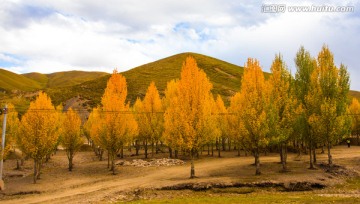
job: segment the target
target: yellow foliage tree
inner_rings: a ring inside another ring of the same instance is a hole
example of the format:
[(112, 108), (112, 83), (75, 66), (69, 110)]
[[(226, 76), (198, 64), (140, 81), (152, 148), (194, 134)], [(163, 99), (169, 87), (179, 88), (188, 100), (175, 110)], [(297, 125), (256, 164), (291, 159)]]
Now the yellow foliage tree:
[(242, 80), (240, 96), (240, 105), (241, 107), (239, 116), (240, 118), (240, 124), (239, 128), (242, 139), (244, 144), (253, 154), (255, 159), (256, 171), (256, 175), (260, 175), (260, 163), (259, 154), (260, 150), (268, 145), (269, 141), (267, 136), (269, 132), (267, 113), (267, 103), (269, 105), (268, 88), (265, 82), (264, 75), (258, 61), (253, 59), (249, 58), (245, 66)]
[(46, 156), (50, 154), (54, 149), (54, 147), (58, 140), (58, 114), (55, 109), (51, 102), (51, 100), (45, 93), (41, 92), (35, 101), (31, 102), (28, 110), (22, 118), (20, 131), (21, 136), (18, 137), (18, 143), (22, 151), (27, 155), (34, 160), (34, 175), (33, 180), (36, 184), (36, 180), (40, 178), (41, 168), (43, 162)]
[(154, 82), (151, 82), (150, 86), (149, 86), (143, 101), (143, 113), (140, 115), (145, 118), (144, 119), (145, 125), (144, 123), (142, 127), (140, 127), (144, 129), (145, 141), (151, 141), (152, 151), (152, 158), (154, 155), (154, 144), (158, 143), (162, 134), (163, 128), (163, 115), (161, 112), (163, 111), (162, 102), (158, 91), (156, 87)]
[(99, 136), (98, 144), (108, 151), (111, 162), (111, 169), (115, 175), (115, 159), (117, 154), (127, 143), (131, 142), (133, 137), (138, 134), (138, 125), (130, 109), (129, 105), (125, 102), (127, 94), (127, 86), (125, 77), (124, 77), (115, 70), (108, 81), (106, 89), (101, 101), (102, 105), (102, 114), (100, 114), (101, 121), (99, 121), (101, 125), (98, 136)]
[(143, 116), (144, 110), (143, 103), (140, 98), (137, 98), (133, 107), (133, 110), (135, 114), (135, 118), (138, 124), (138, 135), (133, 139), (135, 139), (135, 143), (136, 155), (138, 156), (139, 154), (140, 146), (139, 142), (142, 140), (145, 153), (145, 158), (148, 158), (148, 146), (147, 142), (148, 142), (146, 138), (147, 138), (145, 126), (146, 126), (146, 117)]
[(353, 98), (350, 106), (349, 107), (349, 111), (352, 117), (352, 134), (357, 136), (357, 140), (358, 146), (360, 143), (359, 139), (360, 133), (360, 105), (359, 101), (355, 98)]
[(181, 78), (177, 84), (177, 89), (178, 97), (167, 98), (170, 102), (165, 112), (164, 135), (175, 147), (179, 146), (190, 153), (191, 159), (191, 165), (190, 178), (195, 178), (194, 156), (198, 151), (210, 138), (214, 136), (213, 129), (215, 121), (212, 115), (212, 100), (211, 102), (212, 95), (210, 91), (212, 89), (212, 85), (206, 75), (197, 65), (195, 59), (191, 57), (187, 57), (182, 67)]
[[(20, 123), (18, 117), (18, 113), (15, 109), (14, 105), (12, 104), (8, 104), (7, 107), (8, 111), (7, 112), (6, 135), (5, 144), (4, 153), (3, 157), (6, 158), (11, 150), (12, 148), (13, 150), (16, 144), (16, 139), (18, 135), (19, 132), (18, 131)], [(0, 116), (0, 133), (2, 133), (2, 128), (4, 116), (4, 114)], [(1, 139), (0, 142), (0, 150), (1, 152), (2, 143)], [(3, 107), (2, 105), (1, 108)]]
[(99, 158), (100, 162), (102, 160), (103, 150), (101, 146), (100, 148), (101, 140), (102, 136), (101, 135), (103, 132), (101, 120), (101, 111), (99, 107), (93, 109), (84, 125), (83, 129), (85, 133), (86, 134), (87, 134), (91, 141), (91, 147), (92, 145), (94, 151)]
[(167, 83), (167, 86), (165, 92), (165, 96), (163, 99), (164, 108), (167, 112), (164, 116), (164, 128), (163, 137), (166, 143), (169, 147), (170, 158), (171, 156), (172, 158), (172, 152), (174, 149), (175, 153), (175, 158), (179, 157), (178, 156), (178, 151), (180, 151), (182, 147), (183, 141), (179, 133), (178, 135), (177, 133), (182, 130), (178, 120), (174, 120), (179, 116), (180, 110), (177, 109), (181, 107), (178, 106), (179, 101), (178, 80), (172, 80)]
[(219, 136), (216, 138), (218, 141), (218, 157), (222, 156), (221, 155), (221, 150), (220, 145), (221, 143), (224, 149), (224, 144), (226, 139), (230, 140), (230, 138), (228, 136), (228, 114), (227, 116), (228, 113), (223, 101), (220, 95), (218, 95), (216, 99), (214, 107), (215, 109), (214, 111), (216, 119), (216, 127), (212, 130), (215, 131), (219, 131), (214, 133)]
[(80, 128), (81, 124), (81, 120), (79, 116), (75, 111), (70, 108), (65, 114), (65, 116), (64, 120), (62, 124), (63, 128), (62, 129), (62, 136), (61, 143), (64, 148), (65, 148), (67, 155), (69, 163), (69, 171), (72, 171), (73, 167), (73, 158), (75, 154), (79, 149), (83, 143), (83, 139), (81, 137), (81, 130)]
[(238, 156), (240, 156), (240, 150), (243, 149), (246, 151), (248, 151), (247, 147), (245, 146), (240, 133), (239, 128), (241, 125), (241, 120), (240, 116), (241, 112), (241, 95), (238, 91), (235, 95), (230, 98), (230, 105), (228, 108), (228, 134), (230, 138), (236, 142), (238, 149)]

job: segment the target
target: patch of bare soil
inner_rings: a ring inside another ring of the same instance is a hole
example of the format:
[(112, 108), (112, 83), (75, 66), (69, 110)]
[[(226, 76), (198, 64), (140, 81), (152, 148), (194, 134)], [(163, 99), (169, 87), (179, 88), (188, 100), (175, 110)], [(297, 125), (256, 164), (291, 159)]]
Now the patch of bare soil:
[(181, 165), (185, 164), (185, 162), (181, 160), (177, 159), (173, 159), (163, 158), (161, 159), (152, 159), (149, 161), (148, 161), (141, 159), (135, 159), (131, 161), (121, 160), (116, 163), (116, 165), (129, 166), (141, 167), (145, 167), (164, 166), (170, 166)]
[[(289, 172), (281, 173), (281, 167), (278, 154), (273, 153), (260, 156), (262, 175), (255, 176), (254, 158), (250, 156), (237, 157), (237, 151), (230, 151), (222, 152), (221, 158), (209, 156), (205, 151), (195, 163), (196, 179), (189, 179), (190, 165), (186, 157), (182, 158), (187, 163), (173, 166), (161, 165), (156, 165), (144, 167), (138, 166), (117, 165), (116, 176), (109, 171), (106, 156), (104, 161), (99, 161), (93, 152), (78, 152), (74, 159), (74, 168), (72, 172), (68, 171), (67, 157), (64, 151), (59, 151), (49, 162), (44, 164), (41, 178), (36, 185), (32, 183), (32, 160), (26, 161), (21, 170), (13, 170), (16, 166), (16, 160), (6, 160), (5, 165), (5, 190), (0, 192), (0, 200), (1, 204), (10, 203), (98, 203), (117, 201), (125, 201), (152, 198), (167, 198), (167, 196), (181, 196), (196, 190), (207, 193), (220, 192), (225, 189), (240, 193), (247, 193), (257, 189), (263, 189), (281, 191), (301, 191), (325, 188), (340, 184), (355, 175), (349, 171), (360, 172), (359, 163), (360, 147), (345, 148), (343, 145), (332, 149), (334, 163), (340, 166), (329, 172), (321, 164), (327, 161), (327, 155), (318, 153), (318, 165), (317, 170), (308, 170), (308, 155), (303, 155), (299, 160), (296, 154), (289, 154), (288, 159)], [(136, 159), (142, 159), (143, 155), (131, 157), (132, 152), (127, 152), (124, 159), (117, 162), (132, 162)], [(147, 162), (160, 161), (168, 156), (167, 154), (157, 154), (154, 159), (142, 160)], [(184, 190), (169, 190), (171, 189), (186, 189)], [(336, 176), (340, 174), (344, 176)]]
[(313, 182), (306, 182), (308, 181), (300, 182), (298, 181), (285, 183), (281, 182), (266, 181), (264, 182), (248, 182), (244, 183), (240, 182), (230, 183), (206, 183), (208, 182), (202, 183), (184, 183), (170, 186), (166, 186), (159, 189), (160, 190), (185, 190), (202, 191), (211, 189), (216, 188), (241, 188), (245, 187), (254, 188), (275, 188), (279, 190), (288, 191), (307, 191), (315, 189), (321, 189), (325, 187), (326, 187), (326, 185), (321, 183)]
[(330, 165), (327, 164), (322, 162), (323, 163), (318, 164), (317, 166), (323, 170), (327, 173), (334, 176), (339, 177), (347, 177), (349, 178), (359, 176), (359, 174), (356, 170), (339, 165), (336, 164)]
[(236, 77), (226, 72), (219, 68), (215, 68), (216, 71), (225, 75), (228, 76), (228, 77), (233, 79), (236, 78)]

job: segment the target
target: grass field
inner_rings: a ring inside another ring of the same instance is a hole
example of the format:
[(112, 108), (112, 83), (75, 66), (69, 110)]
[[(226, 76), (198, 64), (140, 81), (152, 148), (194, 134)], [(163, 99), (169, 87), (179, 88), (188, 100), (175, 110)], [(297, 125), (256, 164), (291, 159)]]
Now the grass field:
[(270, 188), (266, 189), (246, 188), (237, 188), (213, 189), (206, 191), (201, 191), (201, 192), (186, 190), (174, 192), (175, 191), (149, 191), (145, 193), (150, 195), (157, 194), (157, 197), (165, 197), (167, 198), (143, 199), (130, 202), (133, 203), (199, 203), (250, 203), (254, 204), (273, 203), (297, 203), (301, 204), (306, 203), (356, 203), (360, 203), (360, 177), (349, 179), (344, 183), (325, 189), (312, 191), (296, 192), (281, 192)]

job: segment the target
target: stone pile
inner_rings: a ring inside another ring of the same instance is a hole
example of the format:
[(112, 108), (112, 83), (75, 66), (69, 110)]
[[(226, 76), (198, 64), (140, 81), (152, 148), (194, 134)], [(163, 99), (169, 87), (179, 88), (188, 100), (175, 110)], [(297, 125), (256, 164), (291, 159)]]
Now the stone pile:
[(146, 161), (141, 159), (135, 159), (132, 161), (121, 161), (116, 164), (118, 165), (129, 166), (142, 167), (161, 166), (170, 166), (181, 165), (185, 164), (185, 162), (181, 160), (177, 159), (170, 159), (165, 158), (161, 159), (151, 159), (150, 161)]

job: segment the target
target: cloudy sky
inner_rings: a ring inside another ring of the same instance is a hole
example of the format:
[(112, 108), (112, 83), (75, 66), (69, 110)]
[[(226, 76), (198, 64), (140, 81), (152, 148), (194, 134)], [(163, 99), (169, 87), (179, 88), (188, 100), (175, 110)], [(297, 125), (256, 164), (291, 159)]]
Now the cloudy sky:
[[(264, 1), (238, 0), (119, 0), (63, 0), (59, 1), (47, 0), (0, 0), (0, 67), (19, 73), (35, 72), (48, 73), (66, 70), (111, 71), (115, 68), (122, 71), (175, 54), (183, 52), (197, 52), (243, 66), (248, 56), (259, 59), (264, 71), (268, 71), (275, 54), (281, 52), (291, 71), (295, 74), (294, 57), (301, 44), (314, 56), (318, 54), (323, 44), (327, 44), (334, 54), (336, 64), (345, 63), (351, 75), (351, 89), (360, 90), (360, 67), (358, 62), (360, 57), (360, 3), (356, 1), (319, 1), (290, 1), (268, 0)], [(289, 12), (292, 6), (306, 6), (311, 7), (326, 6), (343, 9), (352, 8), (351, 12)], [(281, 5), (274, 8), (268, 5)]]

